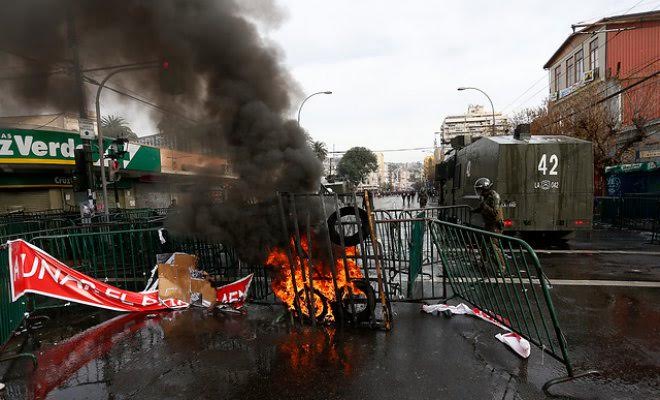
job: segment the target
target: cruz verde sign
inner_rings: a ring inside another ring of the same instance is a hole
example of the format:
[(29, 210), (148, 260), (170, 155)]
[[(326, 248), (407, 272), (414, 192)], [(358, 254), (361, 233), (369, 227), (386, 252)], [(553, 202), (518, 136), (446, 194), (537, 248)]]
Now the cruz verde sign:
[[(74, 152), (76, 148), (82, 148), (82, 140), (78, 133), (51, 131), (12, 129), (0, 129), (0, 164), (33, 164), (56, 165), (75, 165), (75, 159)], [(150, 172), (161, 172), (160, 151), (156, 148), (130, 143), (126, 146), (127, 154), (120, 164), (121, 169)], [(98, 149), (94, 147), (92, 153), (95, 165), (99, 165)], [(105, 139), (104, 144), (105, 150), (111, 145), (112, 139)]]

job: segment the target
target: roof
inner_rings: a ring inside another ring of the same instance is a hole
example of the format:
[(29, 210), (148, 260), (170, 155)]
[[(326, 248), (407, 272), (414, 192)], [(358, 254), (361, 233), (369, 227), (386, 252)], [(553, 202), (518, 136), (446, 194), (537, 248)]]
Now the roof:
[(558, 135), (533, 135), (527, 140), (520, 140), (514, 139), (513, 135), (506, 135), (504, 136), (498, 136), (484, 137), (483, 139), (491, 140), (499, 144), (531, 144), (572, 143), (578, 144), (581, 143), (590, 143), (589, 141), (573, 137)]
[[(548, 61), (544, 64), (543, 68), (547, 69), (551, 66), (555, 59), (570, 43), (575, 37), (582, 34), (593, 30), (596, 28), (607, 25), (640, 22), (645, 21), (660, 20), (660, 11), (649, 11), (647, 12), (620, 15), (603, 18), (590, 24), (576, 24), (572, 25), (574, 32), (570, 34), (553, 54)], [(583, 29), (574, 30), (579, 27)]]

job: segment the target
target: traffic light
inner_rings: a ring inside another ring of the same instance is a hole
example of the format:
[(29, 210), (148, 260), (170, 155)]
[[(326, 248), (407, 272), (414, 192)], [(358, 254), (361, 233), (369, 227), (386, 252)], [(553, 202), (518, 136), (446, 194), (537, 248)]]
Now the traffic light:
[(119, 177), (118, 174), (120, 167), (119, 161), (115, 159), (111, 159), (109, 165), (109, 181), (112, 182), (117, 182)]
[(160, 62), (159, 73), (159, 81), (161, 89), (162, 90), (167, 93), (175, 95), (181, 94), (185, 92), (185, 81), (184, 77), (183, 64), (179, 58), (166, 57), (168, 58), (162, 58)]
[(91, 189), (90, 180), (91, 177), (89, 169), (89, 159), (88, 152), (81, 148), (79, 149), (75, 149), (74, 153), (75, 159), (75, 170), (73, 176), (73, 181), (74, 191), (79, 192), (88, 191), (86, 190)]

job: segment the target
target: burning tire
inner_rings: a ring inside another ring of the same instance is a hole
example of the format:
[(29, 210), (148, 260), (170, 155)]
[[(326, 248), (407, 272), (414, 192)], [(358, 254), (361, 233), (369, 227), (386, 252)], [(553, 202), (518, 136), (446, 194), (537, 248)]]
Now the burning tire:
[[(313, 302), (313, 304), (315, 315), (315, 319), (320, 322), (324, 321), (326, 316), (328, 313), (328, 301), (318, 289), (313, 290), (315, 300), (317, 299), (321, 301), (317, 302)], [(300, 302), (300, 308), (302, 313), (305, 317), (310, 318), (310, 313), (308, 309), (308, 305), (305, 290), (301, 288), (298, 292), (298, 298)], [(319, 303), (321, 304), (321, 307), (318, 307)]]
[[(327, 222), (330, 238), (333, 243), (337, 245), (341, 245), (341, 238), (340, 234), (337, 230), (337, 223), (342, 217), (351, 216), (355, 216), (356, 221), (359, 216), (360, 224), (360, 229), (362, 232), (363, 238), (366, 239), (369, 235), (370, 229), (369, 231), (368, 215), (366, 211), (360, 208), (357, 208), (357, 217), (355, 212), (356, 208), (352, 206), (344, 206), (339, 211), (339, 217), (335, 211), (328, 219)], [(344, 246), (349, 247), (358, 245), (360, 242), (359, 230), (356, 229), (352, 235), (344, 235)]]
[(351, 306), (351, 300), (349, 297), (348, 291), (346, 290), (341, 304), (345, 318), (350, 321), (354, 320), (358, 323), (369, 322), (376, 306), (376, 296), (372, 286), (366, 279), (361, 279), (353, 282), (355, 287), (363, 292), (361, 293), (353, 292), (352, 298), (355, 309), (355, 318), (353, 318), (353, 310)]

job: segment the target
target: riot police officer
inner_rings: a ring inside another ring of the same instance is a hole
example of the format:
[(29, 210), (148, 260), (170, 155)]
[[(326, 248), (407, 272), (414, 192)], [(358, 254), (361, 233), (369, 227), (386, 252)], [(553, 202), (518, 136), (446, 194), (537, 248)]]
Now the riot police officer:
[(481, 214), (484, 222), (484, 229), (490, 231), (497, 233), (502, 233), (504, 227), (503, 220), (503, 212), (500, 203), (500, 196), (492, 187), (493, 185), (489, 178), (482, 177), (477, 180), (474, 185), (475, 192), (481, 199), (479, 206), (471, 210), (472, 212)]

